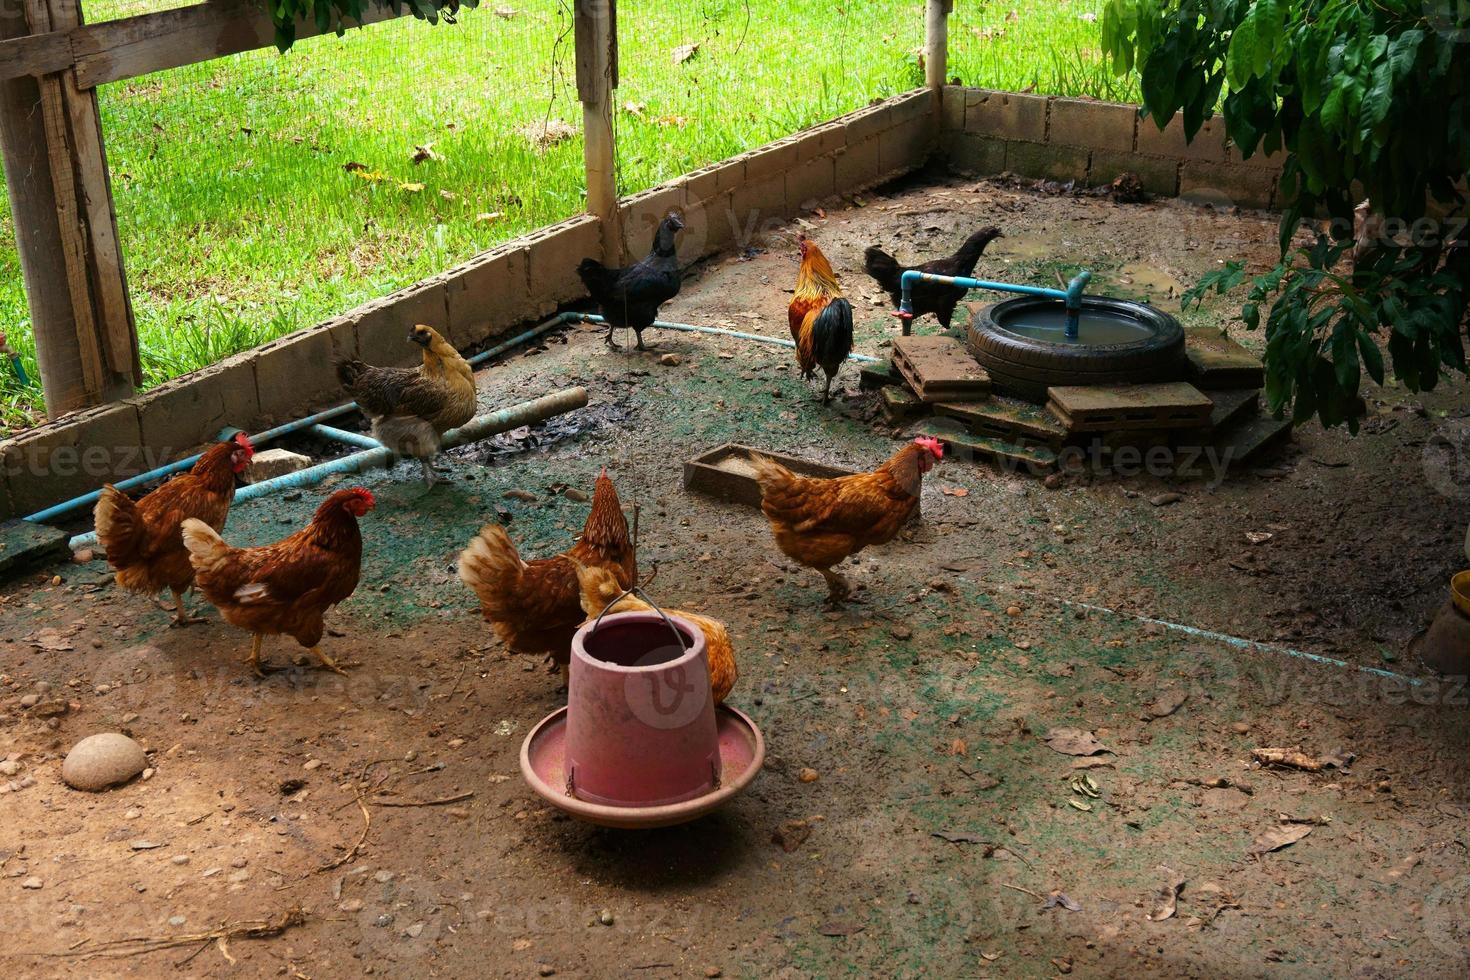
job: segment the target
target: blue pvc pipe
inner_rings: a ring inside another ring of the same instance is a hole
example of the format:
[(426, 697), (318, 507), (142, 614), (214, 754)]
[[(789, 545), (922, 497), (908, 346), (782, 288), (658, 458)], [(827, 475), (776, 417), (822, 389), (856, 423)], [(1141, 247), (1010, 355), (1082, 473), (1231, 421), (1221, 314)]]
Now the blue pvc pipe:
[(361, 449), (369, 449), (382, 448), (380, 443), (370, 436), (325, 425), (318, 424), (313, 426), (308, 430), (313, 434), (342, 443), (355, 446)]
[[(262, 445), (275, 439), (317, 426), (326, 421), (357, 409), (356, 402), (348, 402), (265, 431), (250, 437), (253, 444)], [(468, 359), (470, 365), (477, 365), (519, 344), (577, 318), (578, 314), (562, 314)], [(203, 454), (197, 454), (117, 482), (115, 486), (121, 490), (128, 490), (192, 468)], [(100, 496), (99, 489), (26, 516), (25, 521), (42, 523), (95, 503)], [(364, 445), (360, 440), (368, 438), (334, 429), (330, 431), (352, 438), (327, 435), (331, 438), (357, 445)], [(227, 427), (220, 433), (220, 442), (232, 437), (239, 429)]]
[(10, 357), (12, 367), (20, 383), (24, 387), (30, 387), (30, 381), (24, 367), (21, 357), (13, 353)]
[[(661, 329), (725, 336), (791, 348), (795, 347), (794, 341), (782, 338), (718, 328), (661, 321), (655, 321), (650, 327)], [(565, 314), (583, 322), (606, 324), (605, 318), (596, 314)], [(858, 354), (850, 354), (847, 359), (864, 363), (878, 363), (879, 358)]]
[(1065, 331), (1066, 338), (1075, 340), (1078, 336), (1083, 292), (1092, 275), (1090, 271), (1084, 270), (1071, 280), (1066, 290), (1017, 284), (1002, 283), (963, 277), (952, 277), (912, 270), (902, 273), (900, 315), (905, 319), (912, 319), (913, 311), (911, 292), (914, 283), (924, 281), (957, 286), (967, 289), (982, 289), (1028, 295), (1061, 300), (1065, 303), (1068, 316)]

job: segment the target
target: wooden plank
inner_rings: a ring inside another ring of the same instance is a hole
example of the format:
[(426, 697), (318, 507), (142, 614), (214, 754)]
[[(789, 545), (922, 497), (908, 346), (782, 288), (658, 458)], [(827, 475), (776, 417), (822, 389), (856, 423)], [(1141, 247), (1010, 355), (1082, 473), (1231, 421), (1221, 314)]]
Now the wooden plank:
[(1017, 399), (1002, 397), (996, 397), (984, 401), (939, 403), (934, 406), (936, 414), (960, 420), (976, 435), (988, 436), (1019, 444), (1040, 443), (1055, 449), (1060, 448), (1068, 433), (1066, 429), (1042, 407)]
[(598, 218), (601, 224), (604, 263), (611, 266), (620, 265), (625, 255), (618, 198), (615, 138), (613, 126), (613, 91), (616, 85), (617, 44), (615, 30), (615, 0), (604, 0), (598, 3), (577, 2), (573, 5), (576, 71), (579, 100), (583, 105), (584, 162), (588, 212)]
[(976, 400), (988, 397), (991, 385), (989, 375), (960, 341), (946, 335), (912, 335), (893, 338), (893, 365), (898, 369), (921, 400), (927, 402)]
[[(274, 26), (268, 14), (252, 0), (220, 0), (213, 2), (0, 41), (0, 80), (52, 73), (76, 66), (78, 86), (83, 89), (274, 45)], [(358, 27), (409, 14), (406, 4), (399, 15), (386, 6), (371, 6)], [(301, 21), (297, 28), (297, 41), (320, 35), (314, 22)]]
[[(106, 366), (98, 339), (88, 269), (89, 259), (84, 220), (77, 194), (74, 155), (60, 77), (56, 74), (38, 78), (41, 116), (45, 130), (67, 288), (71, 299), (76, 343), (88, 404), (100, 404), (107, 383)], [(50, 30), (51, 13), (45, 0), (26, 0), (27, 17), (34, 30)]]
[(1009, 469), (1024, 468), (1036, 477), (1056, 471), (1060, 462), (1057, 453), (1045, 446), (1022, 446), (997, 438), (957, 430), (952, 424), (933, 420), (920, 425), (919, 431), (938, 440), (960, 460), (991, 459)]
[(1113, 430), (1142, 430), (1203, 427), (1207, 425), (1214, 406), (1212, 401), (1191, 385), (1180, 382), (1173, 383), (1109, 386), (1062, 386), (1050, 388), (1048, 408), (1070, 432)]

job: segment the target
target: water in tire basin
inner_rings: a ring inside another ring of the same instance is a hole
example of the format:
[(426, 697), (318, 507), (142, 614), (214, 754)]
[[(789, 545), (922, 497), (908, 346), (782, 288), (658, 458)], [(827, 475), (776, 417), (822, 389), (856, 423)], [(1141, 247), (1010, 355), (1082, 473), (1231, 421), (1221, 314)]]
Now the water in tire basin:
[(1067, 315), (1064, 308), (1059, 304), (1024, 308), (1015, 316), (1004, 319), (1001, 324), (1006, 331), (1034, 340), (1061, 345), (1076, 345), (1083, 346), (1127, 344), (1145, 340), (1155, 332), (1154, 327), (1127, 314), (1106, 309), (1086, 308), (1082, 311), (1077, 339), (1065, 337)]

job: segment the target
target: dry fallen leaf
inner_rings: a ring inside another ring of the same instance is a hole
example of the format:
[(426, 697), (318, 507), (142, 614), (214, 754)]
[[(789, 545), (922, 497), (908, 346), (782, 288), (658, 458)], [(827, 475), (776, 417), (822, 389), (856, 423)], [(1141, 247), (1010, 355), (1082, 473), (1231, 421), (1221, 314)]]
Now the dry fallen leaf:
[(552, 119), (542, 124), (534, 124), (518, 129), (519, 134), (537, 149), (543, 151), (559, 143), (577, 136), (577, 130), (565, 121), (558, 119)]
[(424, 183), (399, 183), (398, 188), (404, 192), (414, 194), (422, 192), (425, 188)]
[(1160, 719), (1169, 716), (1179, 709), (1188, 700), (1188, 693), (1184, 691), (1172, 690), (1161, 693), (1147, 708), (1144, 720)]
[(503, 212), (487, 212), (478, 214), (475, 219), (475, 223), (492, 223), (501, 219), (504, 217)]
[(458, 195), (455, 193), (446, 189), (441, 189), (439, 192), (439, 196), (444, 200), (452, 202), (458, 200)]
[(1079, 903), (1071, 899), (1065, 894), (1059, 891), (1054, 891), (1048, 896), (1043, 907), (1044, 910), (1060, 907), (1072, 912), (1082, 911)]
[(416, 165), (421, 164), (425, 162), (442, 160), (441, 156), (433, 150), (433, 144), (432, 142), (421, 145), (416, 145), (413, 153), (411, 157), (411, 162)]
[(675, 49), (673, 53), (673, 60), (676, 65), (681, 64), (690, 60), (698, 53), (700, 46), (699, 41), (691, 44), (683, 45)]
[(364, 164), (357, 162), (349, 162), (343, 165), (343, 168), (345, 172), (367, 171), (368, 167)]
[(1263, 855), (1291, 845), (1301, 840), (1310, 834), (1314, 828), (1309, 824), (1293, 824), (1271, 828), (1256, 838), (1246, 853), (1257, 858)]
[(771, 841), (788, 853), (794, 852), (807, 840), (812, 831), (811, 825), (807, 820), (786, 820), (772, 832)]
[(1089, 756), (1113, 752), (1098, 741), (1092, 733), (1080, 729), (1063, 727), (1050, 730), (1043, 738), (1051, 748), (1063, 754), (1075, 756)]
[(642, 118), (645, 116), (646, 103), (635, 102), (630, 100), (622, 102), (621, 108), (630, 114)]
[(942, 488), (943, 495), (955, 497), (967, 497), (969, 493), (968, 489), (961, 487), (954, 487), (950, 488)]
[(1171, 917), (1176, 913), (1177, 899), (1185, 883), (1186, 879), (1168, 867), (1162, 866), (1158, 869), (1165, 874), (1164, 882), (1154, 894), (1151, 910), (1147, 915), (1148, 921), (1161, 921)]
[(48, 627), (37, 631), (31, 640), (31, 645), (37, 649), (52, 652), (67, 652), (75, 649), (69, 638), (76, 633), (77, 629), (72, 629), (64, 633), (57, 629)]
[(519, 11), (509, 7), (499, 7), (494, 10), (494, 15), (500, 18), (508, 20), (518, 16)]

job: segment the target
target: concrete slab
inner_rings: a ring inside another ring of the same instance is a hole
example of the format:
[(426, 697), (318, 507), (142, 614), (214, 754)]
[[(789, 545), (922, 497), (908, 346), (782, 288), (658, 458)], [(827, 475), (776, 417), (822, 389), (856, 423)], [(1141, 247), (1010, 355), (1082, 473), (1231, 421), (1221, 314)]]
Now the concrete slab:
[(1045, 96), (990, 91), (981, 89), (971, 89), (966, 91), (965, 118), (965, 130), (972, 133), (999, 137), (1011, 140), (1023, 140), (1041, 143), (1046, 141), (1048, 102)]
[(1290, 419), (1278, 419), (1268, 416), (1260, 416), (1248, 420), (1221, 433), (1215, 444), (1220, 458), (1229, 466), (1238, 466), (1255, 462), (1289, 437), (1293, 427)]
[(927, 406), (908, 389), (897, 385), (881, 387), (880, 396), (884, 416), (891, 422), (901, 422), (927, 413)]
[(1082, 99), (1056, 98), (1051, 101), (1046, 142), (1122, 152), (1132, 152), (1134, 148), (1134, 133), (1138, 109), (1133, 106)]
[(1022, 469), (1039, 476), (1054, 472), (1059, 466), (1058, 455), (1046, 446), (1022, 446), (994, 437), (972, 434), (946, 419), (933, 419), (919, 425), (918, 433), (936, 438), (946, 446), (946, 463), (953, 459), (959, 461), (991, 460), (1013, 470)]
[(1192, 382), (1201, 389), (1261, 389), (1264, 385), (1264, 368), (1261, 359), (1233, 340), (1223, 331), (1214, 327), (1192, 327), (1185, 330), (1187, 359)]
[(20, 520), (11, 520), (0, 524), (0, 581), (32, 568), (66, 557), (69, 553), (67, 542), (71, 536), (68, 532), (48, 526)]
[(1253, 388), (1244, 389), (1210, 391), (1206, 393), (1214, 404), (1209, 421), (1210, 428), (1217, 431), (1237, 424), (1259, 413), (1260, 404), (1259, 391)]

